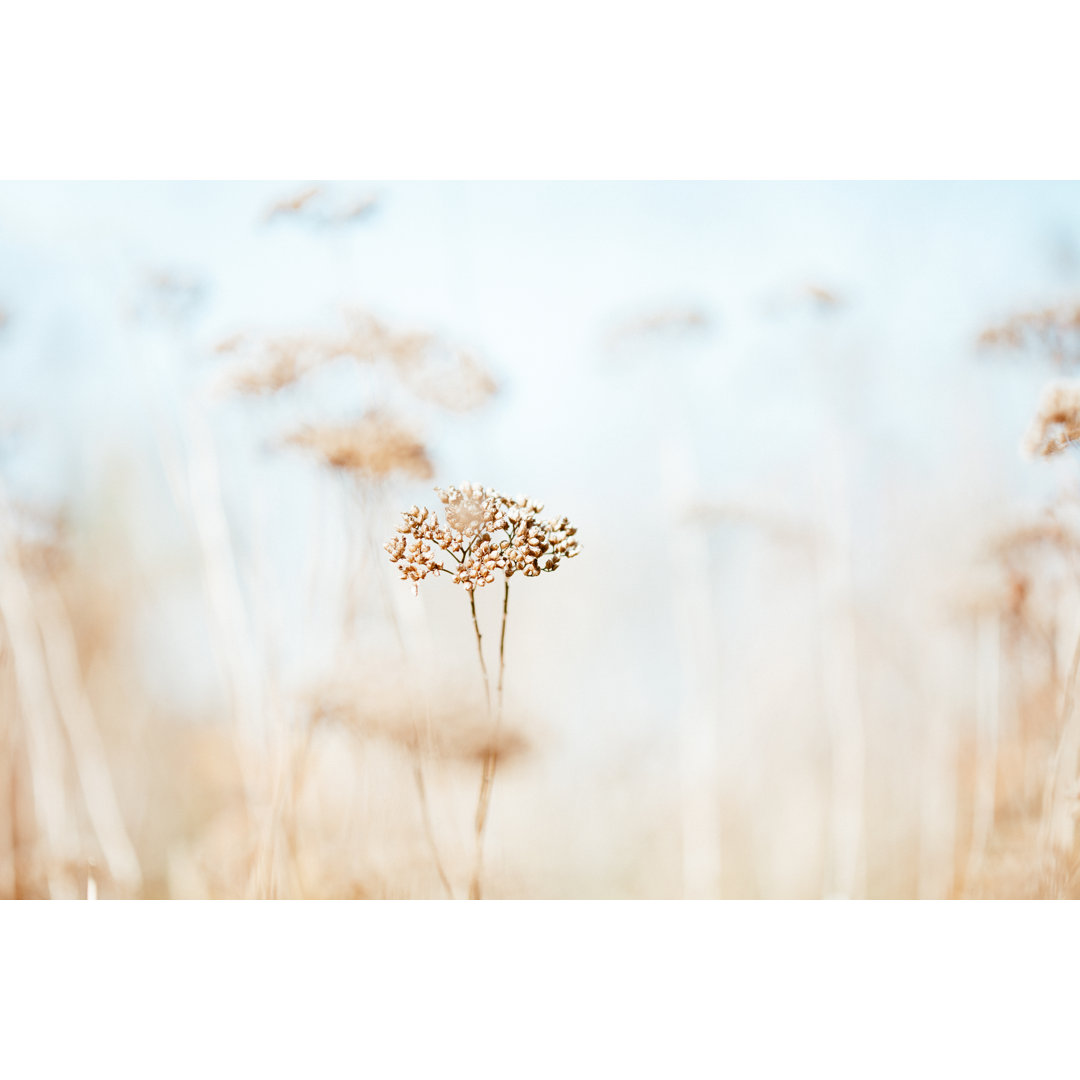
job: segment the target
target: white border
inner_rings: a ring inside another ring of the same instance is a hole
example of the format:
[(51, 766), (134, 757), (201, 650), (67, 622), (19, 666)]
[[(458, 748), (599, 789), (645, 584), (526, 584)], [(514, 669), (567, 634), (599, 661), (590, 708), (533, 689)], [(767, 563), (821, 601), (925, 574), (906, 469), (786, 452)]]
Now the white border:
[(873, 6), (863, 0), (625, 3), (556, 0), (540, 7), (485, 0), (400, 5), (314, 1), (299, 5), (197, 0), (174, 6), (107, 0), (93, 4), (42, 0), (10, 7), (0, 39), (0, 104), (3, 134), (1, 174), (11, 178), (224, 178), (322, 176), (365, 178), (850, 178), (1067, 177), (1076, 175), (1072, 39), (1064, 5), (1035, 0), (1020, 7), (944, 0)]
[(1071, 1062), (1077, 946), (1071, 905), (995, 904), (604, 903), (191, 904), (134, 902), (123, 904), (5, 904), (6, 959), (0, 1006), (5, 1022), (5, 1076), (309, 1076), (715, 1077), (831, 1075), (865, 1077), (1052, 1075)]

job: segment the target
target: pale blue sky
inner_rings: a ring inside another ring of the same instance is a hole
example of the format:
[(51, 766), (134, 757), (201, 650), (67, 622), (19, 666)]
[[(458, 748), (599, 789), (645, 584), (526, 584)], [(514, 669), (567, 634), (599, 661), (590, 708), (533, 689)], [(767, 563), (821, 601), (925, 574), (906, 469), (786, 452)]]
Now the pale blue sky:
[[(238, 327), (297, 329), (329, 322), (338, 302), (362, 303), (394, 319), (435, 328), (479, 348), (506, 377), (509, 396), (491, 422), (495, 438), (521, 429), (538, 436), (593, 409), (606, 384), (596, 376), (602, 335), (619, 318), (670, 303), (693, 303), (716, 315), (715, 355), (729, 365), (760, 366), (762, 357), (784, 351), (777, 326), (761, 315), (772, 298), (810, 282), (828, 286), (852, 301), (843, 317), (845, 337), (871, 353), (866, 362), (904, 400), (918, 401), (925, 380), (966, 361), (971, 334), (1003, 309), (1064, 294), (1077, 282), (1080, 190), (1069, 184), (392, 184), (339, 185), (342, 193), (377, 191), (383, 199), (377, 216), (340, 237), (314, 234), (287, 223), (269, 229), (259, 226), (260, 213), (277, 195), (297, 189), (293, 184), (0, 184), (0, 301), (14, 314), (3, 376), (9, 401), (23, 402), (41, 418), (59, 410), (93, 420), (125, 411), (130, 361), (118, 345), (118, 324), (144, 269), (171, 269), (207, 280), (207, 302), (196, 326), (196, 340), (207, 343)], [(722, 396), (708, 404), (738, 425), (756, 414), (752, 401)]]

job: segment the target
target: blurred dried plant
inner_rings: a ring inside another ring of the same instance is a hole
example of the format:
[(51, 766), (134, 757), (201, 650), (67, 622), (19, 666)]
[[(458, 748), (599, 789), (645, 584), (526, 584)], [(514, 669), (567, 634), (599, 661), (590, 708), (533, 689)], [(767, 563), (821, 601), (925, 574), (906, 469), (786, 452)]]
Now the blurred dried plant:
[(384, 741), (397, 747), (410, 757), (417, 756), (440, 762), (481, 765), (491, 756), (501, 763), (517, 760), (528, 754), (532, 747), (525, 732), (503, 725), (497, 733), (488, 725), (478, 721), (474, 710), (450, 689), (434, 694), (430, 713), (423, 726), (417, 725), (411, 709), (406, 708), (400, 694), (379, 691), (370, 678), (362, 682), (349, 681), (325, 686), (313, 695), (310, 705), (314, 721), (340, 723), (359, 736)]
[(418, 479), (428, 479), (434, 474), (425, 446), (410, 429), (384, 413), (372, 410), (350, 424), (309, 425), (285, 437), (285, 444), (311, 452), (329, 467), (353, 474), (358, 478), (373, 481), (380, 481), (396, 473)]
[[(302, 336), (284, 336), (259, 342), (255, 347), (258, 354), (256, 360), (246, 362), (229, 373), (225, 381), (225, 388), (239, 394), (255, 396), (273, 394), (297, 382), (307, 372), (323, 361), (323, 352), (312, 339)], [(234, 355), (243, 351), (250, 341), (243, 335), (237, 334), (219, 343), (215, 348), (217, 355)]]
[[(72, 896), (72, 888), (96, 895), (100, 883), (107, 883), (114, 895), (138, 895), (144, 875), (117, 797), (99, 720), (86, 686), (75, 625), (57, 581), (67, 562), (63, 519), (35, 512), (28, 528), (0, 485), (0, 675), (8, 718), (2, 741), (8, 768), (1, 781), (7, 789), (4, 807), (11, 844), (2, 890), (9, 896)], [(88, 859), (101, 867), (91, 873)]]
[(496, 391), (498, 385), (473, 353), (450, 346), (429, 332), (393, 329), (371, 314), (354, 308), (344, 311), (344, 330), (336, 333), (309, 333), (259, 337), (246, 334), (234, 334), (217, 345), (217, 354), (238, 357), (236, 365), (225, 376), (222, 389), (243, 395), (273, 395), (321, 366), (342, 358), (364, 365), (383, 365), (416, 397), (453, 412), (470, 411), (486, 403)]
[(1065, 587), (1072, 582), (1080, 581), (1080, 529), (1064, 518), (1063, 507), (1050, 506), (1036, 519), (1016, 525), (993, 538), (988, 545), (988, 553), (1001, 572), (1001, 578), (992, 597), (987, 597), (987, 605), (1003, 614), (1006, 632), (1016, 648), (1021, 648), (1029, 640), (1037, 644), (1047, 658), (1048, 673), (1052, 682), (1057, 682), (1057, 644), (1060, 627), (1057, 608)]
[(1069, 303), (1014, 314), (1002, 323), (989, 327), (980, 333), (976, 342), (980, 347), (1016, 351), (1029, 351), (1048, 356), (1057, 367), (1071, 367), (1080, 361), (1080, 304)]
[(282, 219), (297, 220), (314, 227), (331, 227), (361, 222), (372, 216), (378, 208), (379, 200), (375, 195), (369, 194), (344, 198), (334, 195), (320, 185), (305, 188), (272, 204), (263, 215), (264, 223), (269, 224)]
[(1058, 380), (1045, 386), (1036, 414), (1022, 442), (1022, 452), (1029, 457), (1049, 457), (1060, 453), (1076, 442), (1080, 435), (1080, 380)]

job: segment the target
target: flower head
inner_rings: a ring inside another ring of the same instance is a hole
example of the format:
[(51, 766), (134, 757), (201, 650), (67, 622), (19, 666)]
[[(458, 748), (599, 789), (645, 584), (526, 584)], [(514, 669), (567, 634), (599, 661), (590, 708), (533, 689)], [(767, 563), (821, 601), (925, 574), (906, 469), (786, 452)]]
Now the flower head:
[(397, 535), (384, 546), (391, 560), (399, 569), (403, 579), (416, 584), (430, 574), (448, 573), (469, 591), (492, 583), (500, 572), (507, 580), (518, 572), (531, 578), (557, 569), (562, 559), (572, 558), (579, 553), (576, 531), (566, 517), (541, 520), (542, 505), (523, 496), (511, 498), (479, 485), (434, 489), (445, 507), (443, 523), (436, 512), (415, 506), (405, 512)]

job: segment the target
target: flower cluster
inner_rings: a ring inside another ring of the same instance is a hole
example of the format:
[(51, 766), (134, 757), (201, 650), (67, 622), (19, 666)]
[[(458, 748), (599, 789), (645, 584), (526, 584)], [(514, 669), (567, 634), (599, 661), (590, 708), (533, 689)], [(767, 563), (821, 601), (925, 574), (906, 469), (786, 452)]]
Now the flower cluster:
[(544, 506), (525, 497), (511, 498), (475, 484), (436, 490), (445, 508), (445, 523), (440, 523), (437, 513), (415, 506), (403, 514), (403, 523), (385, 548), (392, 562), (399, 568), (403, 579), (417, 583), (430, 574), (448, 573), (469, 591), (493, 582), (498, 571), (508, 579), (519, 571), (528, 578), (556, 570), (562, 559), (578, 555), (577, 531), (565, 517), (545, 521), (538, 518)]

